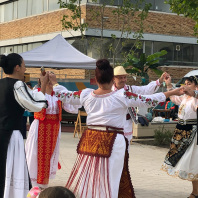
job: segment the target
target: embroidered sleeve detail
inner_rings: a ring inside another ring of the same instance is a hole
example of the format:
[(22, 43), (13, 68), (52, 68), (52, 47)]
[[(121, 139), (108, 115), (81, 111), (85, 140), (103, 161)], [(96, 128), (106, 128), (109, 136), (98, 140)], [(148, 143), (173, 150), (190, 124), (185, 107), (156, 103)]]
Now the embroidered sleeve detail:
[(80, 98), (80, 93), (81, 95), (82, 90), (78, 91), (73, 93), (73, 97), (76, 98), (74, 97)]
[(59, 98), (61, 99), (68, 98), (68, 99), (72, 97), (75, 98), (80, 98), (80, 93), (81, 95), (82, 90), (74, 92), (68, 92), (64, 93), (63, 91), (63, 93), (55, 92), (55, 95)]
[(143, 97), (145, 96), (135, 94), (131, 92), (126, 92), (128, 91), (124, 92), (124, 94), (127, 98), (137, 100), (139, 100), (153, 106), (155, 106), (160, 102), (157, 100), (152, 100), (151, 98)]
[(157, 80), (156, 81), (157, 86), (160, 86), (161, 85), (159, 81), (159, 79)]
[(126, 97), (128, 97), (130, 99), (134, 98), (135, 99), (139, 98), (138, 97), (138, 95), (128, 91), (125, 92)]

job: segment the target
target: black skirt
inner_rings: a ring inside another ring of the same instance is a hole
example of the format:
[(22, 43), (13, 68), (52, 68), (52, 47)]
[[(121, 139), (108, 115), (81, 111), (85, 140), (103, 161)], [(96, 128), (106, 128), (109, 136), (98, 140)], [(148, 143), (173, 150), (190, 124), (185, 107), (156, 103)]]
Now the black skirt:
[(186, 151), (189, 146), (192, 142), (194, 138), (197, 131), (197, 129), (196, 125), (186, 124), (188, 125), (183, 125), (177, 124), (175, 130), (174, 129), (174, 134), (171, 140), (170, 147), (170, 148), (165, 158), (164, 164), (165, 163), (174, 167), (175, 167), (178, 162)]

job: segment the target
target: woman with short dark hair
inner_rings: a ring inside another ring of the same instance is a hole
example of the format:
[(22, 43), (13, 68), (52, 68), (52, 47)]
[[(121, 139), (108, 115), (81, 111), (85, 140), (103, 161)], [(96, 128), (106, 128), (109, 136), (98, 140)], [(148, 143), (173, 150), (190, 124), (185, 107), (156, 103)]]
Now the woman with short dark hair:
[(107, 59), (101, 59), (96, 62), (95, 76), (99, 88), (95, 90), (89, 88), (76, 92), (71, 92), (65, 91), (65, 88), (57, 84), (55, 75), (49, 75), (51, 81), (54, 86), (54, 90), (59, 99), (70, 104), (81, 104), (85, 109), (87, 113), (87, 121), (88, 129), (83, 134), (77, 147), (77, 159), (66, 185), (77, 197), (86, 198), (94, 197), (101, 198), (108, 198), (127, 197), (134, 198), (135, 196), (130, 177), (128, 166), (128, 157), (127, 146), (128, 142), (124, 135), (123, 130), (128, 107), (149, 107), (157, 105), (160, 102), (164, 102), (166, 98), (173, 94), (179, 95), (183, 92), (179, 89), (164, 93), (159, 93), (151, 95), (140, 95), (134, 94), (123, 89), (116, 91), (111, 90), (113, 83), (113, 69)]
[(47, 106), (44, 94), (45, 92), (45, 88), (48, 77), (48, 75), (41, 78), (43, 83), (42, 92), (38, 94), (32, 94), (31, 89), (29, 89), (23, 81), (24, 80), (25, 64), (23, 58), (19, 54), (13, 53), (7, 56), (3, 55), (0, 58), (0, 65), (3, 69), (4, 73), (7, 74), (7, 77), (0, 80), (0, 137), (0, 197), (5, 198), (22, 198), (26, 197), (28, 191), (32, 184), (29, 181), (28, 171), (25, 156), (24, 145), (23, 138), (21, 134), (22, 124), (22, 117), (25, 109), (33, 112), (40, 111), (42, 108)]

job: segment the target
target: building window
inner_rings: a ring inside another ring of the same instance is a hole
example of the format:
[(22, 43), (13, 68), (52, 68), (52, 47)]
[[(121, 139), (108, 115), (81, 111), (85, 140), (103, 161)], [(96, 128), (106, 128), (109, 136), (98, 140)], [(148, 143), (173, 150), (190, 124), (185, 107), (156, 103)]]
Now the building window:
[(49, 2), (49, 11), (50, 11), (54, 10), (59, 9), (59, 5), (57, 0), (56, 1), (52, 0), (48, 0)]
[(33, 1), (34, 0), (27, 0), (27, 16), (31, 16), (32, 15)]
[(7, 22), (16, 19), (20, 19), (29, 16), (41, 14), (44, 12), (52, 11), (55, 10), (59, 9), (59, 5), (57, 0), (20, 0), (12, 2), (3, 4), (0, 5), (0, 23), (3, 22)]
[(44, 9), (43, 8), (43, 0), (33, 0), (32, 5), (32, 15), (42, 14), (40, 13), (42, 13)]
[(11, 4), (5, 4), (4, 7), (4, 21), (9, 21), (13, 20), (13, 3), (9, 3)]
[(162, 50), (166, 50), (168, 53), (163, 57), (166, 59), (165, 64), (167, 65), (171, 65), (188, 66), (197, 66), (198, 64), (198, 58), (196, 54), (197, 54), (198, 49), (198, 45), (188, 44), (177, 43), (163, 42), (154, 42), (154, 53)]
[(17, 5), (18, 9), (17, 8), (18, 12), (18, 18), (23, 18), (27, 16), (27, 0), (19, 0)]

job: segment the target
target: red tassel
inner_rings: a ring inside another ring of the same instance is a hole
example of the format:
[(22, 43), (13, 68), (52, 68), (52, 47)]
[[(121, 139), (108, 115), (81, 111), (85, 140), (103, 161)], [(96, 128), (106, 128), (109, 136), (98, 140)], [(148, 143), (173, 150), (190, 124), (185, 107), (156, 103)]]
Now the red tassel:
[(61, 168), (61, 165), (58, 161), (58, 170), (62, 169)]

